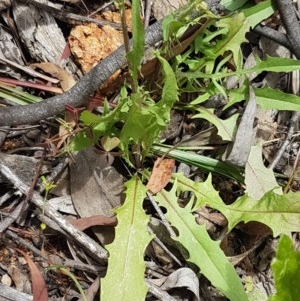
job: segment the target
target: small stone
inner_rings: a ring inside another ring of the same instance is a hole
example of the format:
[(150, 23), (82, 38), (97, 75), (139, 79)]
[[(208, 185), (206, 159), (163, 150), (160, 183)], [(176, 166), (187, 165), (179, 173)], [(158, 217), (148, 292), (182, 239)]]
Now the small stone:
[(18, 257), (18, 260), (21, 265), (26, 265), (27, 263), (27, 262), (24, 257)]
[(1, 282), (2, 284), (10, 287), (12, 285), (12, 281), (11, 277), (7, 274), (4, 274), (1, 279)]

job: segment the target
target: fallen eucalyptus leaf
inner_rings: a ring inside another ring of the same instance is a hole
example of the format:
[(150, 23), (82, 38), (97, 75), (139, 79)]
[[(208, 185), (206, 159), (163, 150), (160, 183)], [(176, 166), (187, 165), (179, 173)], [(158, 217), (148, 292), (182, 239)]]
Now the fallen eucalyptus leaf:
[(256, 116), (256, 106), (255, 95), (253, 90), (251, 86), (249, 86), (249, 100), (244, 113), (241, 121), (239, 125), (233, 146), (231, 151), (229, 155), (226, 160), (226, 161), (238, 166), (245, 166), (250, 152), (254, 134), (254, 129), (253, 129), (255, 114)]
[[(70, 179), (71, 195), (75, 209), (80, 217), (87, 217), (98, 214), (110, 217), (114, 215), (114, 209), (122, 204), (123, 180), (122, 176), (111, 166), (103, 166), (101, 165), (103, 161), (100, 156), (96, 154), (92, 148), (89, 148), (75, 154), (75, 163), (70, 164)], [(105, 227), (98, 227), (93, 228), (99, 240), (103, 243), (107, 243), (112, 240), (112, 236), (111, 229), (105, 229)], [(108, 234), (104, 234), (106, 230), (108, 230)]]
[(30, 271), (31, 277), (32, 288), (33, 300), (48, 301), (48, 293), (45, 281), (43, 276), (36, 264), (30, 257), (28, 254), (23, 251), (19, 249), (16, 249), (25, 259), (28, 265)]
[(68, 90), (74, 86), (76, 82), (73, 76), (70, 74), (65, 70), (59, 66), (53, 63), (49, 62), (43, 62), (41, 63), (37, 63), (31, 64), (31, 66), (36, 67), (40, 69), (54, 77), (60, 80), (60, 84), (64, 92)]
[(114, 217), (109, 217), (101, 215), (93, 215), (93, 216), (77, 219), (78, 220), (70, 219), (69, 221), (72, 225), (83, 231), (90, 227), (95, 226), (103, 226), (107, 225), (112, 226), (116, 226), (117, 222), (117, 219)]

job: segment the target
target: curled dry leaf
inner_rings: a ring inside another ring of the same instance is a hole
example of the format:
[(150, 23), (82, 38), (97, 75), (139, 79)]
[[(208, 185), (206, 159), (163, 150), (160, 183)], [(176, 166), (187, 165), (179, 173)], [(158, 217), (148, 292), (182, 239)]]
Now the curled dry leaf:
[(231, 163), (237, 166), (244, 167), (248, 159), (254, 139), (256, 133), (254, 127), (253, 129), (256, 112), (256, 99), (255, 94), (253, 88), (249, 85), (249, 100), (244, 113), (241, 119), (241, 121), (237, 130), (236, 136), (230, 153), (226, 160), (226, 161)]
[(151, 176), (147, 185), (147, 189), (153, 194), (155, 194), (162, 190), (168, 183), (171, 178), (173, 168), (174, 168), (175, 164), (175, 160), (173, 159), (167, 159), (157, 158), (157, 159), (154, 165)]
[(59, 66), (53, 63), (48, 62), (44, 62), (42, 63), (37, 63), (31, 64), (31, 66), (36, 67), (51, 75), (56, 78), (60, 80), (60, 84), (64, 92), (68, 90), (73, 86), (74, 86), (76, 82), (73, 77), (72, 75), (71, 75), (65, 70)]
[[(103, 165), (103, 159), (96, 155), (93, 148), (89, 148), (80, 152), (75, 155), (75, 163), (71, 163), (70, 168), (70, 183), (72, 199), (75, 209), (80, 217), (89, 217), (93, 215), (103, 215), (111, 218), (114, 214), (113, 209), (120, 206), (124, 199), (123, 190), (123, 178), (113, 166), (107, 166)], [(104, 244), (111, 242), (113, 238), (113, 230), (111, 226), (106, 227), (100, 226), (102, 227), (93, 227), (93, 230), (98, 239)]]

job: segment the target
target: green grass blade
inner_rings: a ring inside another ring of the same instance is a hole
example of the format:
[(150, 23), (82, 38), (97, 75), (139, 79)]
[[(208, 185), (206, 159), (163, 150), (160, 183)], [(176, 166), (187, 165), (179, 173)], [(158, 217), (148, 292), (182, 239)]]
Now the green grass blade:
[(16, 88), (11, 87), (2, 83), (0, 83), (0, 96), (13, 102), (20, 105), (25, 105), (38, 102), (42, 100), (42, 98), (34, 96), (26, 92), (24, 92)]
[[(256, 103), (266, 110), (270, 109), (281, 110), (296, 111), (300, 111), (300, 97), (295, 95), (283, 92), (279, 90), (268, 87), (262, 88), (253, 88), (255, 95), (256, 99)], [(234, 90), (229, 91), (228, 93), (230, 100), (224, 108), (224, 110), (236, 103), (248, 99), (248, 89), (246, 85), (242, 87)]]
[(221, 161), (211, 158), (206, 157), (198, 154), (175, 149), (170, 151), (170, 147), (156, 145), (152, 147), (152, 151), (154, 154), (161, 155), (167, 154), (167, 156), (184, 163), (195, 166), (205, 171), (210, 172), (214, 172), (236, 180), (241, 183), (245, 182), (241, 172), (233, 166)]
[(132, 71), (132, 77), (134, 82), (137, 83), (139, 74), (139, 71), (142, 59), (144, 55), (144, 48), (145, 44), (144, 37), (144, 30), (140, 14), (140, 1), (138, 0), (132, 0), (132, 31), (133, 49), (127, 54), (128, 60), (129, 60), (131, 64), (130, 65), (132, 68), (131, 73)]

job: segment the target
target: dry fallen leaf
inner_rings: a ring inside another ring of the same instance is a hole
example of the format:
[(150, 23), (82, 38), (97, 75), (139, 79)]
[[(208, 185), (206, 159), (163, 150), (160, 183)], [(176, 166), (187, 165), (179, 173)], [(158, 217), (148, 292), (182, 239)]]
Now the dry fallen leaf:
[(171, 177), (173, 168), (174, 168), (175, 164), (175, 160), (173, 159), (166, 159), (158, 158), (155, 163), (152, 172), (151, 176), (147, 185), (148, 190), (153, 194), (155, 194), (162, 190), (168, 183)]
[(102, 215), (94, 215), (92, 216), (86, 217), (75, 220), (73, 219), (69, 219), (69, 222), (74, 226), (80, 230), (83, 231), (90, 227), (95, 226), (116, 226), (117, 222), (117, 219), (114, 217), (110, 217)]
[[(103, 215), (111, 218), (114, 214), (113, 209), (120, 206), (124, 199), (123, 190), (123, 178), (113, 166), (107, 166), (103, 165), (103, 159), (95, 153), (94, 148), (88, 148), (75, 154), (75, 163), (71, 163), (70, 168), (70, 181), (71, 193), (74, 207), (78, 214), (81, 218), (96, 215)], [(102, 227), (95, 226), (93, 230), (98, 239), (104, 244), (107, 244), (112, 241), (114, 232), (111, 226), (100, 226)]]
[(47, 301), (48, 299), (48, 294), (45, 281), (40, 271), (36, 265), (28, 255), (23, 251), (19, 249), (16, 249), (25, 259), (26, 260), (30, 270), (32, 282), (33, 301)]
[(248, 159), (254, 139), (256, 133), (256, 129), (253, 127), (256, 114), (256, 99), (254, 91), (250, 85), (249, 90), (249, 100), (244, 113), (241, 119), (241, 121), (237, 130), (236, 136), (233, 144), (230, 153), (226, 159), (226, 161), (232, 164), (237, 166), (244, 167)]
[(53, 63), (47, 62), (43, 62), (41, 63), (37, 63), (31, 64), (32, 67), (36, 67), (51, 75), (56, 78), (60, 80), (60, 84), (63, 91), (67, 91), (68, 90), (75, 85), (76, 82), (72, 75), (70, 74), (65, 70), (59, 66)]

